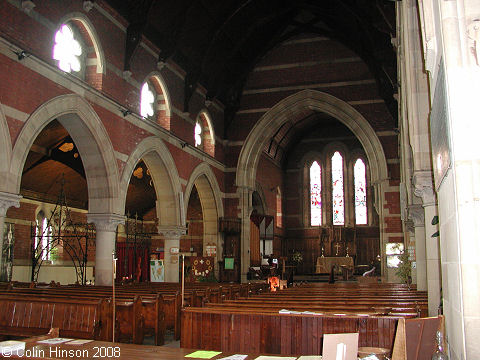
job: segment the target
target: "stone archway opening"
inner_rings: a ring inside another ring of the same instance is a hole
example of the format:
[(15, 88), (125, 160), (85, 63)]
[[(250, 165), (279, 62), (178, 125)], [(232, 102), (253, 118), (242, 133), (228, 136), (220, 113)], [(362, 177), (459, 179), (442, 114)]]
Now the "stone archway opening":
[[(250, 236), (250, 213), (252, 209), (251, 194), (256, 189), (257, 171), (261, 159), (267, 148), (269, 152), (273, 149), (270, 143), (274, 137), (282, 132), (282, 127), (296, 123), (308, 118), (313, 118), (317, 114), (323, 114), (338, 121), (355, 135), (362, 147), (370, 167), (370, 179), (373, 186), (374, 204), (379, 216), (379, 223), (384, 225), (384, 209), (378, 204), (382, 204), (388, 184), (387, 164), (383, 148), (374, 130), (365, 118), (351, 106), (345, 102), (328, 94), (312, 90), (303, 90), (280, 101), (262, 116), (252, 129), (244, 142), (238, 161), (236, 176), (237, 191), (240, 199), (240, 205), (242, 224), (242, 280), (246, 279), (248, 268)], [(384, 244), (386, 237), (384, 226), (380, 225), (380, 244)], [(381, 258), (384, 259), (383, 246), (381, 246)]]

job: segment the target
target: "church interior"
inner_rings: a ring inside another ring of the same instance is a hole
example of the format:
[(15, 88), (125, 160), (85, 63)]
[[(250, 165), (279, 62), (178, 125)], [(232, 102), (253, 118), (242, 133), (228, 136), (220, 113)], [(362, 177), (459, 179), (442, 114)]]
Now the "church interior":
[[(210, 357), (219, 359), (228, 353), (272, 354), (289, 356), (328, 355), (327, 334), (357, 333), (358, 354), (368, 348), (382, 359), (444, 359), (437, 352), (456, 360), (480, 358), (480, 316), (480, 257), (479, 151), (475, 148), (480, 77), (480, 4), (472, 0), (256, 0), (191, 1), (139, 0), (0, 0), (0, 289), (0, 336), (44, 336), (49, 328), (60, 328), (59, 337), (121, 342), (122, 356), (148, 356), (144, 339), (150, 337), (161, 358), (182, 359), (189, 353), (184, 348), (224, 352)], [(47, 304), (94, 313), (91, 324), (76, 324), (73, 315), (65, 319)], [(52, 324), (29, 318), (15, 308), (51, 311)], [(167, 337), (180, 342), (180, 348), (163, 348)], [(425, 333), (413, 341), (412, 329), (418, 325)], [(356, 352), (341, 359), (358, 359)], [(17, 321), (37, 324), (18, 327)], [(49, 326), (68, 322), (70, 327)]]

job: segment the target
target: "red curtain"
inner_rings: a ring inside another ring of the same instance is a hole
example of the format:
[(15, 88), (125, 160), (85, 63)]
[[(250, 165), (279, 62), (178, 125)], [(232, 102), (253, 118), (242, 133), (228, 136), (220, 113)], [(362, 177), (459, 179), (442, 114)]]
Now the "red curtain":
[(150, 277), (149, 264), (149, 249), (145, 247), (137, 247), (136, 252), (133, 245), (129, 245), (119, 242), (116, 247), (117, 263), (116, 276), (117, 280), (121, 280), (125, 277), (136, 279), (140, 274), (139, 281), (149, 281)]

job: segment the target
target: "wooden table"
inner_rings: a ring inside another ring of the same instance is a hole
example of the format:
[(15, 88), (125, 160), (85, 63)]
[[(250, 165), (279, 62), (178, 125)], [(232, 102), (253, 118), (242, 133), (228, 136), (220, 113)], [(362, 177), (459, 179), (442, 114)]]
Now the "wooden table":
[(319, 257), (317, 258), (316, 269), (316, 273), (330, 273), (331, 271), (331, 267), (334, 265), (340, 267), (343, 265), (352, 270), (354, 266), (352, 257)]
[[(50, 359), (54, 360), (63, 359), (125, 359), (132, 360), (136, 359), (149, 360), (177, 360), (181, 359), (186, 360), (199, 358), (185, 358), (185, 356), (197, 351), (193, 349), (177, 348), (171, 348), (162, 346), (140, 345), (98, 341), (94, 341), (81, 345), (68, 345), (68, 342), (54, 345), (41, 344), (37, 341), (52, 338), (51, 334), (20, 340), (26, 342), (25, 351), (22, 356), (16, 356), (15, 353), (8, 356), (4, 354), (4, 358)], [(213, 357), (212, 360), (218, 359), (235, 354), (230, 352), (224, 352)], [(248, 354), (247, 360), (254, 359), (261, 354)], [(0, 359), (2, 355), (0, 351)]]

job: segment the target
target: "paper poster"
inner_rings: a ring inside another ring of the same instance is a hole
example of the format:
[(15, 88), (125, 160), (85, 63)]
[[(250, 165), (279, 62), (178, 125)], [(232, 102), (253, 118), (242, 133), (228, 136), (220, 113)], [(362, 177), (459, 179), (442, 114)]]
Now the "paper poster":
[(226, 258), (224, 259), (225, 263), (225, 269), (228, 270), (233, 270), (234, 268), (234, 258)]
[(150, 260), (150, 281), (153, 282), (164, 282), (164, 262), (163, 260), (159, 260), (153, 259), (155, 260)]

